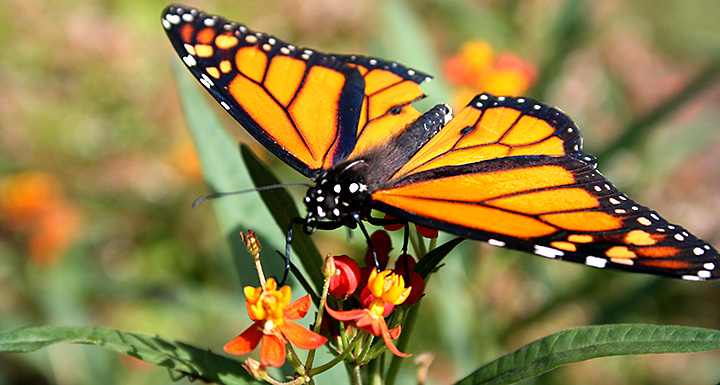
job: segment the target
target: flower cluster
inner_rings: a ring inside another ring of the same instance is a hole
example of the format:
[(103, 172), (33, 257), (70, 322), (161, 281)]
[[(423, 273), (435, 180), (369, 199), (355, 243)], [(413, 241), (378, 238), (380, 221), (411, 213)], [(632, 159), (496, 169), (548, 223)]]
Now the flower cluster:
[[(411, 356), (400, 351), (393, 341), (400, 335), (401, 326), (388, 327), (389, 318), (394, 324), (399, 321), (399, 317), (388, 318), (398, 306), (410, 307), (423, 296), (424, 280), (412, 269), (416, 261), (407, 254), (401, 255), (395, 262), (395, 271), (386, 268), (390, 260), (392, 247), (388, 233), (384, 231), (377, 231), (371, 237), (377, 259), (377, 266), (371, 251), (366, 256), (367, 266), (361, 268), (355, 260), (346, 255), (328, 255), (322, 270), (325, 277), (325, 282), (313, 332), (293, 321), (305, 317), (313, 303), (309, 294), (291, 303), (291, 288), (287, 286), (280, 287), (272, 277), (265, 281), (259, 261), (260, 246), (254, 233), (243, 234), (243, 239), (257, 263), (260, 280), (265, 283), (259, 287), (245, 286), (246, 307), (253, 324), (242, 333), (223, 347), (230, 354), (243, 355), (251, 352), (260, 344), (260, 363), (248, 359), (245, 366), (252, 375), (272, 382), (264, 368), (268, 366), (282, 366), (287, 358), (303, 376), (317, 373), (311, 368), (313, 351), (326, 343), (332, 335), (332, 349), (340, 359), (351, 360), (356, 365), (363, 365), (382, 352), (381, 345), (376, 346), (373, 354), (367, 354), (374, 345), (372, 337), (380, 337), (387, 350), (400, 357)], [(303, 350), (310, 350), (307, 363), (302, 365), (293, 350), (293, 346)], [(331, 307), (328, 295), (334, 299)], [(364, 336), (357, 331), (367, 332)]]
[(52, 174), (41, 172), (23, 172), (7, 176), (0, 181), (0, 224), (13, 234), (17, 235), (19, 239), (26, 239), (28, 252), (33, 261), (40, 266), (48, 266), (55, 263), (76, 238), (79, 232), (81, 215), (79, 209), (66, 198), (59, 178)]
[(465, 104), (478, 92), (486, 92), (497, 95), (514, 96), (526, 93), (535, 82), (537, 78), (537, 70), (532, 63), (524, 61), (514, 54), (507, 52), (498, 54), (488, 42), (480, 40), (470, 40), (463, 44), (458, 53), (446, 59), (443, 66), (446, 78), (452, 83), (460, 87), (455, 99)]

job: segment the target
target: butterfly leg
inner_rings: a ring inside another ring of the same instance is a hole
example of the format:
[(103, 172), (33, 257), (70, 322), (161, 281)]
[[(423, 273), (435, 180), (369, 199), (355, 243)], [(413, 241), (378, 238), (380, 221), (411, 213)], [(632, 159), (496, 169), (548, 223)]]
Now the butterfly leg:
[(308, 221), (306, 218), (296, 217), (291, 219), (287, 231), (286, 236), (285, 255), (284, 253), (285, 261), (285, 269), (282, 281), (279, 286), (283, 286), (286, 282), (291, 265), (290, 258), (290, 248), (293, 237), (293, 226), (300, 223), (307, 234), (312, 234), (316, 229), (327, 230), (333, 230), (343, 226), (342, 222), (323, 222), (314, 220)]
[[(375, 267), (378, 272), (380, 271), (379, 261), (378, 258), (377, 253), (373, 245), (370, 237), (367, 231), (359, 214), (355, 213), (351, 216), (357, 224), (364, 236), (368, 245), (369, 249), (372, 254)], [(377, 219), (379, 218), (374, 218)]]

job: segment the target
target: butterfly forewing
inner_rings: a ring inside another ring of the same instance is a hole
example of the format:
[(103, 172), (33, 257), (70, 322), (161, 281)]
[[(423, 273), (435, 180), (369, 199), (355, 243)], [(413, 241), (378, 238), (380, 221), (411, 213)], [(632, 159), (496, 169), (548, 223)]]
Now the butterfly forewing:
[(416, 119), (420, 115), (409, 103), (423, 96), (419, 83), (430, 78), (429, 76), (383, 60), (353, 55), (327, 55), (313, 50), (298, 48), (266, 34), (254, 32), (242, 25), (228, 22), (223, 18), (180, 6), (170, 6), (165, 10), (162, 20), (170, 40), (185, 64), (224, 108), (270, 151), (305, 175), (310, 176), (320, 169), (326, 169), (348, 157), (353, 151), (388, 139), (389, 135)]

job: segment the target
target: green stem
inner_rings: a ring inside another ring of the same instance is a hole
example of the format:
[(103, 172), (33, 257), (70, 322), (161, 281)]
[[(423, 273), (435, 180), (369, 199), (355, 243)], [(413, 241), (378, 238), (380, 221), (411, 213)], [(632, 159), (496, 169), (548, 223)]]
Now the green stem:
[[(398, 339), (397, 347), (403, 353), (409, 342), (417, 320), (420, 305), (422, 301), (421, 299), (408, 311), (402, 324), (403, 328)], [(393, 355), (385, 377), (387, 385), (393, 385), (404, 358)]]
[(355, 347), (362, 338), (358, 335), (351, 343), (351, 344), (338, 355), (328, 362), (320, 366), (309, 370), (307, 374), (311, 377), (324, 372), (330, 369), (335, 366), (345, 358)]
[(360, 367), (359, 365), (356, 365), (352, 367), (352, 385), (362, 385), (362, 378), (361, 374)]

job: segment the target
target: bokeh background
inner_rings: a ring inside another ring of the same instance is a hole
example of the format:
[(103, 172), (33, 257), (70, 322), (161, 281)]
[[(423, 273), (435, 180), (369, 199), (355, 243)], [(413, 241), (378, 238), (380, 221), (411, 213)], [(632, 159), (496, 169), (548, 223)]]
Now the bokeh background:
[[(208, 192), (185, 124), (171, 70), (175, 56), (158, 19), (167, 2), (130, 0), (3, 0), (0, 9), (0, 161), (0, 333), (31, 325), (98, 326), (161, 336), (216, 351), (248, 325), (241, 289), (243, 285), (234, 268), (228, 238), (238, 243), (238, 235), (221, 233), (210, 204), (191, 210), (191, 200)], [(583, 130), (586, 152), (599, 156), (601, 171), (623, 191), (715, 245), (720, 245), (720, 48), (720, 2), (707, 0), (353, 1), (332, 0), (194, 1), (186, 3), (298, 44), (329, 52), (366, 54), (392, 59), (437, 76), (425, 89), (429, 96), (420, 108), (448, 100), (457, 108), (481, 90), (526, 94), (564, 109)], [(430, 282), (410, 353), (433, 352), (428, 381), (440, 385), (460, 378), (482, 364), (547, 334), (572, 327), (619, 322), (639, 322), (720, 328), (720, 284), (687, 282), (587, 268), (466, 242), (453, 252)], [(0, 384), (173, 384), (167, 371), (98, 348), (61, 345), (31, 354), (0, 354)], [(523, 383), (532, 384), (638, 384), (679, 383), (712, 384), (720, 382), (720, 352), (693, 354), (606, 358), (569, 366)], [(251, 145), (286, 183), (302, 181), (291, 169), (264, 153), (219, 106), (216, 110), (231, 134)], [(348, 241), (344, 230), (313, 236), (320, 251), (363, 257), (362, 240)], [(283, 244), (284, 230), (250, 215), (245, 224), (276, 245)], [(409, 383), (415, 375), (409, 359), (399, 383)], [(233, 198), (260, 205), (255, 194)]]

